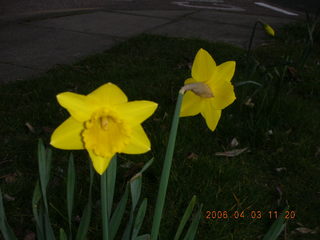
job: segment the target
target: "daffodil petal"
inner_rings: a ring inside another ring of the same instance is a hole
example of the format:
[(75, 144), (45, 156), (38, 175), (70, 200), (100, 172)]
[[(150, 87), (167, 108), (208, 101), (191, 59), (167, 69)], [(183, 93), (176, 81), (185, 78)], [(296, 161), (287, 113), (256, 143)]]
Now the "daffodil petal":
[(183, 98), (180, 113), (180, 117), (193, 116), (199, 114), (201, 110), (202, 106), (203, 99), (192, 92), (191, 91), (187, 91), (184, 95)]
[(212, 99), (208, 99), (204, 101), (203, 105), (203, 109), (201, 112), (201, 114), (205, 119), (207, 125), (210, 130), (213, 131), (215, 130), (220, 118), (221, 114), (221, 110), (218, 110), (214, 109)]
[(154, 113), (158, 105), (157, 103), (150, 101), (132, 101), (130, 102), (118, 105), (115, 108), (117, 112), (118, 113), (124, 117), (122, 118), (124, 118), (132, 124), (139, 124), (141, 123)]
[(128, 101), (127, 97), (124, 93), (119, 87), (114, 84), (110, 83), (107, 83), (98, 88), (89, 94), (87, 96), (91, 99), (95, 99), (97, 104), (101, 106), (110, 106), (118, 104), (126, 103)]
[(233, 86), (230, 82), (222, 81), (215, 83), (211, 88), (212, 91), (214, 96), (212, 99), (213, 105), (216, 110), (221, 109), (219, 110), (223, 109), (229, 105), (236, 99)]
[(84, 149), (84, 145), (82, 141), (81, 134), (82, 129), (83, 131), (83, 124), (75, 120), (75, 119), (71, 117), (66, 120), (57, 128), (56, 128), (51, 137), (51, 139), (50, 144), (55, 147), (60, 149), (69, 150), (77, 150)]
[(185, 80), (184, 85), (185, 85), (197, 82), (196, 80), (192, 78), (189, 78)]
[(236, 63), (235, 61), (228, 61), (224, 63), (223, 63), (216, 67), (216, 69), (213, 75), (212, 74), (212, 78), (208, 84), (213, 83), (211, 84), (215, 84), (221, 81), (225, 81), (230, 82), (233, 76), (235, 71)]
[(94, 151), (88, 150), (88, 152), (93, 164), (93, 166), (97, 173), (99, 173), (101, 176), (104, 173), (108, 166), (112, 158), (112, 156), (110, 157), (102, 157), (97, 155), (92, 152)]
[(150, 150), (151, 149), (151, 145), (149, 140), (146, 134), (141, 125), (136, 125), (132, 130), (132, 134), (130, 143), (126, 146), (122, 152), (128, 154), (137, 154), (144, 153)]
[(200, 49), (196, 55), (192, 67), (192, 78), (196, 80), (196, 82), (205, 82), (211, 79), (216, 67), (216, 63), (207, 51), (203, 49)]
[(60, 105), (66, 109), (67, 109), (71, 116), (80, 122), (82, 122), (90, 118), (91, 114), (96, 109), (87, 101), (86, 96), (70, 92), (65, 92), (57, 95), (57, 99)]

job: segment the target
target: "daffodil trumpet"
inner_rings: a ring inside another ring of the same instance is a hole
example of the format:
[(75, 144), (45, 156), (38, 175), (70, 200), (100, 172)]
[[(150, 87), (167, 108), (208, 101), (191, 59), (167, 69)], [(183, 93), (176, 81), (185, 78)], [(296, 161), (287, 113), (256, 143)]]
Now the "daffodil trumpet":
[(179, 92), (183, 94), (187, 91), (190, 90), (197, 95), (204, 98), (209, 98), (214, 97), (214, 96), (210, 88), (205, 84), (201, 82), (196, 82), (198, 83), (194, 83), (188, 84), (182, 87)]

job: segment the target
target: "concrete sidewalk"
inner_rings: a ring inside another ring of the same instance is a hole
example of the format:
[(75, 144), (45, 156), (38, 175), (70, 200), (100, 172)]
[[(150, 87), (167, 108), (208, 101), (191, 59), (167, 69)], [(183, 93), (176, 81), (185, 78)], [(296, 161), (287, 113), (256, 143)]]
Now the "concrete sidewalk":
[[(228, 12), (187, 8), (173, 10), (122, 10), (88, 9), (75, 12), (71, 11), (67, 13), (57, 14), (48, 13), (40, 15), (35, 15), (35, 18), (21, 19), (0, 18), (0, 83), (3, 83), (26, 79), (32, 76), (36, 76), (48, 70), (56, 64), (67, 64), (72, 63), (85, 56), (103, 51), (126, 39), (142, 33), (158, 34), (175, 37), (198, 38), (214, 41), (222, 41), (246, 47), (253, 25), (257, 19), (263, 20), (276, 29), (282, 25), (293, 21), (295, 19), (276, 16), (260, 16), (238, 12)], [(259, 27), (257, 30), (255, 43), (271, 39)]]

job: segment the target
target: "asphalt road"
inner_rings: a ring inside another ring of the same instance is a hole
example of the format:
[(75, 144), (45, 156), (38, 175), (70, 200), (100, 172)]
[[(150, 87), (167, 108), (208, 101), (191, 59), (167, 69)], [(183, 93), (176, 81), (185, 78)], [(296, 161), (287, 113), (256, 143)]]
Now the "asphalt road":
[[(106, 8), (112, 10), (171, 10), (182, 9), (187, 10), (191, 7), (182, 6), (177, 4), (173, 4), (174, 1), (179, 2), (189, 2), (188, 4), (193, 6), (194, 9), (200, 6), (204, 7), (212, 7), (217, 9), (215, 10), (234, 11), (234, 9), (238, 8), (249, 14), (262, 15), (275, 15), (284, 16), (271, 10), (255, 5), (254, 2), (259, 0), (53, 0), (49, 1), (29, 0), (28, 1), (22, 0), (0, 0), (0, 16), (13, 15), (42, 12), (55, 10), (98, 8)], [(315, 10), (320, 3), (320, 0), (263, 0), (263, 2), (280, 7), (283, 7), (288, 10), (293, 9), (303, 12), (304, 8), (311, 10)]]
[[(180, 3), (173, 4), (170, 0), (138, 0), (130, 2), (115, 1), (102, 4), (102, 0), (78, 0), (56, 0), (48, 1), (30, 0), (26, 1), (18, 0), (14, 2), (6, 1), (6, 5), (0, 5), (5, 13), (0, 15), (0, 83), (24, 79), (41, 74), (57, 64), (69, 64), (77, 61), (82, 57), (103, 51), (124, 40), (142, 33), (148, 33), (173, 37), (196, 38), (212, 41), (220, 41), (234, 44), (243, 47), (247, 47), (253, 24), (259, 19), (265, 21), (276, 29), (287, 23), (297, 20), (299, 16), (292, 16), (256, 5), (252, 0), (226, 0), (214, 3), (210, 0), (185, 2), (189, 0), (174, 0)], [(262, 28), (257, 28), (254, 44), (260, 44), (269, 40)], [(100, 8), (95, 10), (84, 10), (89, 7)], [(72, 11), (70, 8), (77, 9)]]

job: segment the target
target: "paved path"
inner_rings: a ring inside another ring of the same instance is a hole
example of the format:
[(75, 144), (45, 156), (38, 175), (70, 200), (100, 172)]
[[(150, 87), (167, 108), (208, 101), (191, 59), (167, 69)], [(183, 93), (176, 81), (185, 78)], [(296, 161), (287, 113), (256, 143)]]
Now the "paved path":
[[(261, 19), (270, 24), (276, 29), (283, 24), (293, 21), (296, 17), (286, 15), (254, 5), (252, 1), (242, 1), (239, 5), (236, 0), (227, 0), (214, 3), (210, 2), (215, 0), (207, 0), (203, 2), (196, 0), (192, 3), (184, 1), (180, 4), (157, 0), (133, 2), (114, 2), (110, 5), (92, 9), (87, 9), (92, 6), (84, 4), (82, 9), (64, 9), (58, 5), (63, 3), (57, 0), (52, 2), (63, 10), (41, 10), (41, 6), (35, 7), (33, 12), (21, 14), (20, 8), (6, 7), (2, 8), (3, 13), (0, 18), (0, 83), (10, 82), (25, 79), (32, 76), (36, 76), (51, 68), (56, 64), (68, 64), (76, 61), (84, 56), (100, 52), (109, 48), (122, 41), (139, 34), (144, 33), (159, 34), (168, 36), (200, 38), (212, 41), (223, 41), (245, 47), (248, 42), (253, 24), (257, 19)], [(262, 30), (257, 31), (257, 43), (268, 39)], [(31, 3), (33, 1), (21, 1), (22, 7), (26, 2)], [(51, 1), (36, 1), (43, 4)], [(54, 9), (53, 5), (46, 8)], [(217, 10), (220, 6), (224, 11)]]

